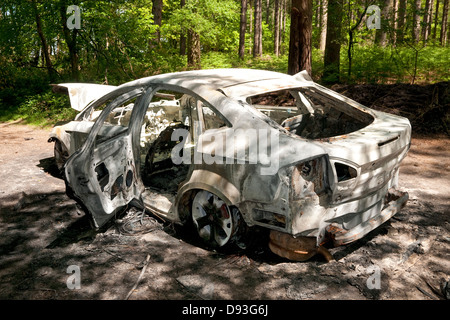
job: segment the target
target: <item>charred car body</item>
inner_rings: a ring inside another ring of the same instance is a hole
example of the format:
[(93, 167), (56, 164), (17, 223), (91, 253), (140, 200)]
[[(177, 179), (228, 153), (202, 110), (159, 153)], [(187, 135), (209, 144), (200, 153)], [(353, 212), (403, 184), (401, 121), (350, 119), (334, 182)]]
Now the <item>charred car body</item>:
[(191, 224), (201, 237), (212, 246), (223, 246), (233, 241), (245, 227), (259, 226), (271, 229), (269, 246), (274, 253), (295, 260), (305, 260), (322, 249), (321, 244), (331, 238), (335, 245), (347, 244), (362, 237), (392, 217), (407, 202), (408, 194), (397, 189), (399, 165), (410, 147), (411, 127), (407, 119), (367, 108), (312, 81), (306, 72), (291, 76), (275, 72), (240, 69), (218, 69), (164, 74), (136, 80), (117, 87), (96, 85), (62, 84), (57, 86), (67, 88), (73, 105), (86, 105), (74, 121), (54, 128), (49, 141), (55, 141), (55, 155), (71, 195), (83, 205), (97, 228), (103, 225), (128, 204), (148, 210), (165, 219), (182, 224)]

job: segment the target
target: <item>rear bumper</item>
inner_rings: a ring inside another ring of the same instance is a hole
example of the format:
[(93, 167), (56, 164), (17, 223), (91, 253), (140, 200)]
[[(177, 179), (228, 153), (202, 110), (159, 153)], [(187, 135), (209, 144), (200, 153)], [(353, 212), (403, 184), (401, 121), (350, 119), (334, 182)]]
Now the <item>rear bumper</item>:
[(359, 239), (388, 220), (403, 208), (407, 201), (409, 196), (407, 192), (402, 192), (392, 188), (390, 188), (386, 196), (386, 200), (383, 208), (380, 213), (355, 226), (350, 229), (346, 229), (339, 225), (334, 223), (329, 225), (327, 228), (327, 232), (331, 235), (335, 246), (344, 245)]

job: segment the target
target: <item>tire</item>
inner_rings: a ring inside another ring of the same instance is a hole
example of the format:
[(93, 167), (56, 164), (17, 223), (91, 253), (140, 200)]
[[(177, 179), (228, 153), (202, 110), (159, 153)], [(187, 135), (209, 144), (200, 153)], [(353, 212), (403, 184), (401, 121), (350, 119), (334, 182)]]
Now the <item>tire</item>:
[(54, 150), (54, 156), (56, 165), (60, 173), (62, 173), (63, 167), (69, 156), (69, 154), (66, 147), (58, 140), (55, 141)]
[(240, 218), (240, 214), (237, 208), (228, 206), (225, 202), (216, 195), (202, 189), (201, 191), (197, 192), (192, 202), (191, 213), (192, 222), (197, 234), (209, 247), (218, 248), (227, 246), (233, 243), (236, 239), (239, 227), (242, 221)]

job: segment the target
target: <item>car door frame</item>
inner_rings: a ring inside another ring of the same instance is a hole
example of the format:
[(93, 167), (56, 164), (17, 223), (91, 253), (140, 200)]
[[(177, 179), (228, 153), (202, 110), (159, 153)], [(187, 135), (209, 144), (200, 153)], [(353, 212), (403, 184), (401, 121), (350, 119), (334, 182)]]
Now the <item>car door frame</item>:
[[(135, 160), (133, 155), (134, 145), (133, 135), (135, 126), (135, 120), (143, 106), (148, 99), (149, 90), (141, 86), (119, 88), (96, 101), (94, 105), (98, 106), (112, 99), (114, 100), (108, 104), (97, 119), (87, 139), (81, 149), (72, 155), (68, 160), (65, 167), (65, 178), (74, 198), (82, 203), (90, 216), (95, 227), (100, 228), (127, 204), (139, 195), (141, 186), (136, 176)], [(108, 115), (117, 107), (134, 98), (136, 100), (127, 130), (117, 135), (97, 143), (96, 138)], [(103, 163), (108, 173), (106, 185), (101, 186), (97, 168)], [(120, 188), (112, 199), (112, 188)], [(122, 174), (122, 181), (118, 180)], [(120, 166), (125, 169), (120, 171)]]

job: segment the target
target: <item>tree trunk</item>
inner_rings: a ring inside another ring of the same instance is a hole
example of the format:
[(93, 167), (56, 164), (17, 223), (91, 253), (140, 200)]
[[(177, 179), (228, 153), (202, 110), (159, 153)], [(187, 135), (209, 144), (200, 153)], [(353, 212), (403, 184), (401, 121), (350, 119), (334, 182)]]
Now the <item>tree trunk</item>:
[(255, 9), (254, 7), (255, 13), (255, 17), (254, 22), (255, 20), (254, 29), (254, 35), (253, 52), (253, 56), (254, 58), (263, 56), (262, 55), (262, 1), (260, 0), (255, 0)]
[(447, 42), (448, 38), (447, 40), (448, 34), (447, 36), (448, 20), (449, 0), (444, 0), (443, 11), (441, 25), (440, 42), (442, 46), (445, 46)]
[(321, 18), (319, 22), (320, 24), (320, 41), (319, 48), (323, 53), (325, 50), (326, 43), (327, 25), (327, 12), (328, 0), (322, 0), (320, 8), (319, 7), (320, 12), (320, 16)]
[(328, 1), (327, 33), (326, 38), (326, 44), (324, 56), (324, 66), (323, 81), (329, 83), (338, 82), (340, 77), (340, 49), (341, 45), (340, 41), (341, 35), (342, 15), (343, 9), (343, 0), (338, 0), (334, 1)]
[(387, 42), (387, 31), (389, 30), (390, 18), (390, 14), (392, 11), (392, 4), (393, 6), (392, 0), (385, 0), (383, 4), (383, 6), (381, 10), (381, 29), (377, 29), (376, 32), (376, 36), (375, 41), (382, 46), (385, 46)]
[[(430, 0), (429, 16), (428, 19), (427, 34), (427, 38), (430, 37), (431, 33), (432, 24), (433, 18), (433, 10), (434, 0)], [(436, 0), (438, 1), (440, 0)]]
[(280, 44), (280, 11), (279, 0), (274, 0), (274, 52), (275, 56), (279, 56)]
[(280, 9), (281, 13), (280, 24), (281, 22), (280, 38), (280, 54), (284, 54), (283, 49), (284, 48), (281, 44), (285, 42), (286, 26), (286, 17), (289, 12), (288, 9), (288, 5), (287, 0), (281, 0), (281, 5)]
[(398, 11), (399, 1), (397, 0), (393, 0), (392, 14), (391, 17), (392, 32), (390, 32), (392, 39), (391, 38), (392, 44), (392, 45), (396, 46), (397, 36), (396, 38), (397, 34), (396, 34), (398, 19)]
[(425, 7), (425, 11), (422, 26), (422, 38), (425, 46), (428, 39), (429, 33), (431, 27), (431, 23), (432, 11), (433, 1), (431, 0), (426, 0)]
[(286, 7), (286, 0), (278, 0), (279, 6), (279, 54), (281, 55), (284, 53), (282, 44), (284, 41), (285, 33), (285, 29)]
[(160, 42), (160, 29), (162, 22), (162, 13), (163, 1), (161, 0), (152, 0), (152, 11), (154, 23), (157, 27), (157, 31), (155, 33), (154, 37), (154, 41), (159, 44)]
[(412, 34), (414, 42), (417, 43), (419, 42), (420, 38), (420, 16), (421, 4), (421, 0), (415, 0), (414, 3), (413, 23), (413, 27), (412, 30), (413, 34)]
[(60, 10), (61, 22), (63, 27), (63, 31), (64, 39), (68, 47), (69, 52), (69, 56), (71, 67), (72, 78), (75, 82), (79, 80), (78, 58), (77, 43), (77, 36), (78, 32), (76, 28), (69, 30), (66, 23), (67, 21), (67, 16), (66, 11), (68, 6), (65, 0), (60, 1)]
[(33, 0), (32, 3), (34, 13), (35, 17), (37, 32), (41, 41), (43, 55), (45, 60), (45, 65), (47, 69), (50, 76), (51, 76), (54, 70), (53, 67), (50, 56), (49, 47), (46, 40), (42, 27), (42, 23), (40, 15), (38, 11), (37, 5), (35, 0)]
[[(180, 39), (180, 55), (186, 55), (186, 33), (184, 29), (181, 30)], [(185, 0), (180, 0), (180, 8), (183, 8), (185, 5)]]
[(397, 42), (403, 42), (404, 38), (404, 29), (406, 18), (406, 9), (407, 1), (405, 0), (399, 0), (398, 13), (397, 18), (396, 39)]
[(270, 0), (266, 0), (266, 24), (269, 25), (270, 23)]
[(289, 47), (288, 68), (288, 74), (293, 75), (305, 69), (311, 76), (311, 55), (312, 17), (312, 0), (292, 0), (291, 18), (290, 39)]
[(247, 17), (247, 0), (241, 0), (241, 7), (240, 24), (240, 28), (239, 49), (239, 57), (240, 59), (244, 59), (245, 51), (245, 37), (246, 33)]
[[(249, 0), (247, 4), (247, 10), (249, 17), (248, 28), (250, 36), (251, 35), (253, 34), (253, 15), (252, 4), (252, 0)], [(253, 46), (252, 43), (253, 37), (251, 36), (250, 37), (249, 54), (252, 54), (252, 50)]]
[(188, 43), (187, 54), (187, 60), (188, 68), (191, 69), (201, 69), (201, 53), (200, 40), (200, 36), (198, 33), (191, 29), (189, 29), (187, 39)]
[(439, 6), (440, 0), (436, 0), (436, 6), (434, 22), (435, 21), (432, 37), (432, 38), (435, 42), (436, 39), (437, 31), (438, 20), (439, 16), (438, 17), (439, 10)]

